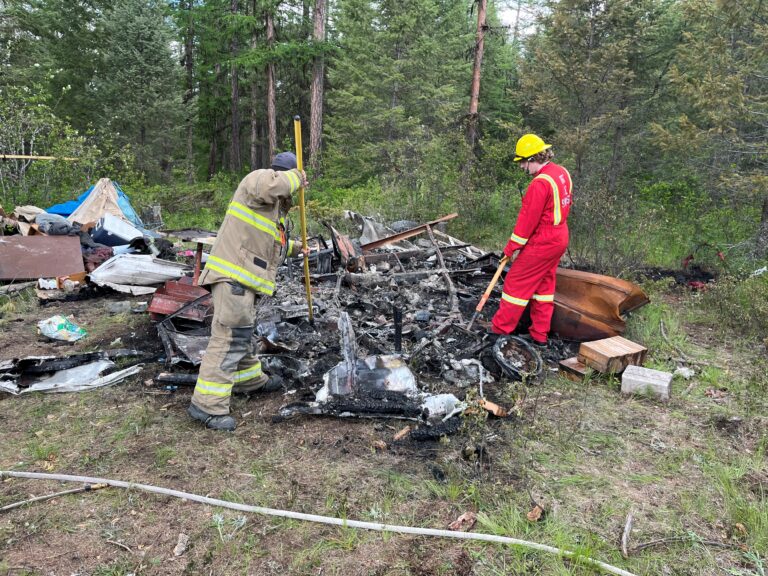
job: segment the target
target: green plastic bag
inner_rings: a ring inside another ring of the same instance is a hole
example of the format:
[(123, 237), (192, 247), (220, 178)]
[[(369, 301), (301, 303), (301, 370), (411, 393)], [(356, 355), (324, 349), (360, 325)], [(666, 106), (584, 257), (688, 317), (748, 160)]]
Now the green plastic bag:
[(38, 331), (50, 339), (72, 342), (79, 340), (87, 335), (87, 331), (78, 326), (65, 317), (60, 315), (56, 315), (45, 320), (38, 322)]

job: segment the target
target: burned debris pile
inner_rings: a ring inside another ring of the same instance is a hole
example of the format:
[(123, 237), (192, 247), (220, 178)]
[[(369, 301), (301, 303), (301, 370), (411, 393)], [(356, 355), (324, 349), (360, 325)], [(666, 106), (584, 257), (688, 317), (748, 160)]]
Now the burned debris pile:
[[(253, 344), (262, 356), (264, 371), (280, 376), (292, 401), (280, 408), (277, 421), (304, 415), (399, 418), (421, 422), (420, 433), (412, 437), (432, 437), (458, 427), (459, 415), (468, 408), (467, 391), (493, 414), (507, 414), (494, 401), (507, 381), (537, 382), (549, 368), (557, 371), (557, 362), (576, 353), (580, 334), (610, 336), (624, 331), (622, 315), (648, 301), (634, 284), (586, 273), (583, 286), (575, 287), (579, 272), (564, 270), (573, 293), (563, 296), (564, 306), (557, 316), (565, 320), (553, 324), (553, 332), (566, 331), (569, 340), (554, 338), (543, 355), (527, 339), (517, 336), (497, 337), (488, 331), (493, 305), (467, 329), (477, 303), (500, 263), (498, 257), (446, 234), (439, 228), (456, 214), (422, 225), (399, 226), (399, 232), (371, 219), (348, 212), (348, 217), (359, 225), (360, 238), (351, 238), (327, 223), (328, 237), (316, 236), (311, 241), (310, 263), (314, 324), (310, 324), (301, 275), (301, 259), (288, 260), (280, 270), (275, 297), (261, 300)], [(198, 365), (208, 339), (202, 323), (190, 317), (185, 306), (158, 323), (169, 364), (176, 364), (178, 370)], [(498, 285), (493, 297), (498, 301), (500, 289)]]
[[(500, 417), (510, 413), (503, 407), (505, 384), (514, 381), (534, 384), (563, 360), (576, 355), (579, 342), (622, 335), (625, 315), (649, 301), (638, 287), (625, 281), (568, 269), (560, 269), (550, 345), (542, 352), (521, 336), (498, 337), (489, 332), (489, 319), (495, 310), (502, 285), (495, 285), (488, 308), (476, 315), (478, 302), (502, 263), (498, 257), (447, 234), (444, 229), (457, 213), (427, 223), (397, 222), (388, 227), (371, 218), (348, 212), (346, 223), (324, 223), (325, 232), (310, 238), (309, 262), (313, 312), (310, 316), (302, 277), (303, 257), (288, 259), (279, 270), (275, 297), (260, 299), (252, 344), (261, 356), (263, 370), (282, 382), (287, 401), (274, 417), (278, 421), (310, 415), (404, 419), (419, 423), (411, 438), (432, 438), (458, 429), (462, 412), (478, 408)], [(3, 218), (4, 226), (14, 225), (20, 233), (0, 239), (0, 277), (7, 280), (35, 279), (39, 300), (90, 297), (109, 291), (148, 296), (148, 312), (162, 344), (164, 371), (153, 378), (156, 383), (192, 384), (209, 339), (213, 304), (208, 289), (197, 282), (216, 234), (204, 230), (148, 231), (124, 209), (128, 199), (107, 180), (101, 182), (79, 201), (95, 220), (83, 225), (63, 218), (50, 225), (50, 216), (27, 207)], [(16, 394), (26, 386), (19, 367), (52, 359), (32, 358), (11, 361), (0, 367), (5, 390)], [(101, 370), (115, 370), (100, 356), (88, 380), (101, 383)], [(338, 231), (344, 224), (357, 230), (350, 236)]]

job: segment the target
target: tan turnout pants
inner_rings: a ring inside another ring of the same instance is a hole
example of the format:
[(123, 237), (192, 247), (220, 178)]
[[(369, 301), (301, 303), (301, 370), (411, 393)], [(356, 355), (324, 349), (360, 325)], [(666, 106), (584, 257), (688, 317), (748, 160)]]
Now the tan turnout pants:
[(210, 415), (225, 415), (229, 413), (230, 398), (234, 387), (235, 392), (249, 392), (262, 388), (269, 378), (262, 371), (260, 361), (254, 351), (252, 338), (255, 320), (255, 305), (259, 296), (238, 284), (226, 282), (212, 284), (212, 292), (214, 311), (210, 340), (202, 361), (192, 399), (193, 404)]

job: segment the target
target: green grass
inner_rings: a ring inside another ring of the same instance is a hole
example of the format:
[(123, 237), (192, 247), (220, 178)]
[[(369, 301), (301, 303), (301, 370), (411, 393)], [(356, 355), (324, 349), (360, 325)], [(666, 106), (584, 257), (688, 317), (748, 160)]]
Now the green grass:
[(331, 553), (336, 552), (344, 552), (348, 553), (354, 551), (361, 543), (361, 532), (355, 529), (342, 527), (338, 529), (338, 536), (321, 538), (308, 548), (298, 553), (292, 561), (292, 568), (302, 571), (306, 571), (322, 564), (324, 559)]
[(59, 456), (61, 448), (58, 444), (50, 443), (40, 439), (36, 439), (29, 442), (27, 446), (27, 451), (31, 458), (36, 461), (44, 461), (57, 458)]
[(108, 565), (97, 566), (92, 573), (93, 576), (127, 576), (134, 573), (135, 566), (131, 565), (128, 561), (120, 560)]
[(768, 477), (768, 465), (763, 451), (759, 450), (752, 456), (739, 456), (733, 463), (727, 464), (714, 459), (705, 466), (705, 473), (712, 482), (722, 504), (722, 510), (731, 528), (741, 523), (746, 529), (746, 541), (755, 550), (768, 551), (768, 493), (764, 490), (765, 482), (754, 488), (748, 484)]
[(171, 460), (177, 456), (177, 452), (173, 447), (169, 446), (161, 446), (155, 449), (155, 466), (158, 468), (164, 468), (168, 465)]

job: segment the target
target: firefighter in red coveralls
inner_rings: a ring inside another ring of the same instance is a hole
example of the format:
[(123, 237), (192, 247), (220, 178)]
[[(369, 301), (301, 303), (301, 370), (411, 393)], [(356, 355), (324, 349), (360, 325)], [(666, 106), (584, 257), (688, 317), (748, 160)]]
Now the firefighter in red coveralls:
[(499, 308), (492, 320), (492, 331), (497, 334), (512, 334), (529, 301), (531, 322), (529, 333), (534, 344), (542, 347), (546, 346), (554, 307), (556, 272), (560, 259), (567, 249), (569, 238), (567, 220), (572, 200), (572, 180), (567, 170), (551, 161), (554, 156), (550, 145), (534, 134), (526, 134), (517, 141), (514, 160), (533, 178), (527, 189), (513, 232), (504, 249), (504, 254), (511, 258), (516, 251), (520, 251), (506, 276)]

